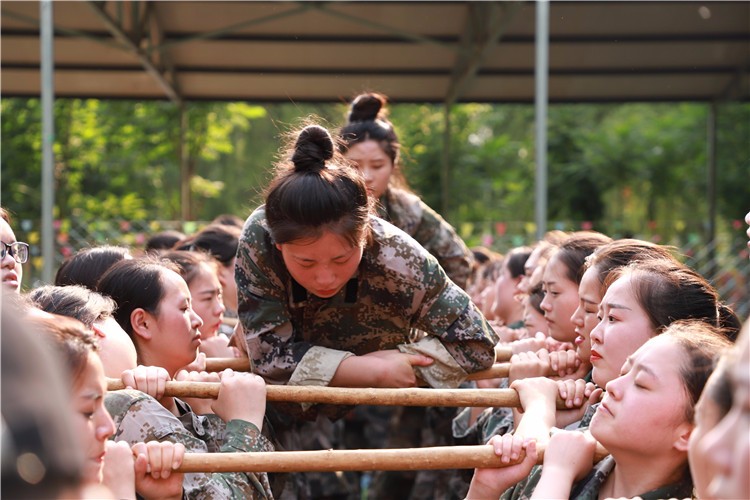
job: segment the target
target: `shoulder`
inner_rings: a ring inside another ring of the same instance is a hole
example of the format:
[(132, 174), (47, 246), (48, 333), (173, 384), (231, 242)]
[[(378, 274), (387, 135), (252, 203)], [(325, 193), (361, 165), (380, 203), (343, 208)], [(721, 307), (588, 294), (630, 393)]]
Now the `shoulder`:
[(129, 389), (113, 391), (107, 392), (104, 401), (105, 407), (112, 417), (116, 420), (123, 417), (127, 412), (149, 403), (149, 399), (153, 399), (148, 395), (140, 391)]
[(396, 188), (390, 188), (383, 197), (385, 198), (388, 216), (393, 223), (412, 236), (419, 226), (425, 211), (430, 208), (416, 195), (410, 192)]
[(261, 205), (252, 212), (245, 222), (242, 230), (241, 241), (252, 241), (265, 238), (269, 234), (266, 218), (265, 209), (265, 205)]
[(419, 279), (438, 265), (434, 257), (430, 254), (415, 240), (405, 232), (394, 225), (382, 219), (375, 217), (371, 217), (372, 243), (368, 249), (368, 253), (374, 264), (386, 270), (390, 269), (401, 274), (405, 277), (411, 277), (415, 279)]

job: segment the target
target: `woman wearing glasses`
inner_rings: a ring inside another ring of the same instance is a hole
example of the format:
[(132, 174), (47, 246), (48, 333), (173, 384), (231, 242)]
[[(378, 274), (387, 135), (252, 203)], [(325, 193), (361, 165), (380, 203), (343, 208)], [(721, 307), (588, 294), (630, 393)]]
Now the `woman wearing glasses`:
[(0, 277), (2, 281), (2, 285), (13, 292), (20, 293), (23, 270), (21, 265), (27, 261), (28, 257), (28, 243), (17, 242), (15, 235), (10, 225), (11, 220), (9, 214), (4, 208), (0, 207)]

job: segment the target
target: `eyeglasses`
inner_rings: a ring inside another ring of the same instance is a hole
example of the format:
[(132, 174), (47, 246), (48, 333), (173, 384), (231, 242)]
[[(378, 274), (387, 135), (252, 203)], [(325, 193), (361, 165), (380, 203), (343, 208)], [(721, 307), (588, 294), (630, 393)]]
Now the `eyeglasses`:
[(0, 248), (0, 260), (4, 259), (9, 252), (15, 261), (21, 264), (27, 262), (29, 253), (29, 244), (22, 242), (16, 242), (9, 244), (1, 241), (2, 245)]

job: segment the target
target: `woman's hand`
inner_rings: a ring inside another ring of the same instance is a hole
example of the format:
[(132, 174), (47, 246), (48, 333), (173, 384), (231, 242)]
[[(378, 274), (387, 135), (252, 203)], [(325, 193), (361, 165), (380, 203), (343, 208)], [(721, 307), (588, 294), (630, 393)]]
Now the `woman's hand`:
[(106, 448), (102, 471), (103, 475), (102, 484), (110, 490), (114, 498), (121, 499), (135, 499), (135, 486), (134, 457), (130, 446), (127, 442), (123, 441), (116, 442), (108, 440), (105, 444)]
[(556, 417), (556, 427), (563, 428), (581, 419), (590, 405), (598, 402), (601, 397), (602, 389), (590, 382), (586, 382), (582, 379), (570, 379), (557, 381), (560, 399), (563, 399), (568, 410), (558, 410)]
[(560, 351), (554, 351), (549, 353), (549, 359), (551, 372), (555, 373), (561, 378), (575, 374), (578, 372), (582, 365), (581, 359), (580, 361), (575, 350), (562, 350)]
[(121, 380), (127, 388), (134, 389), (148, 394), (159, 401), (164, 395), (166, 382), (172, 379), (164, 367), (139, 365), (134, 369), (125, 370), (121, 375)]
[(203, 340), (199, 349), (201, 353), (210, 358), (218, 357), (221, 358), (227, 358), (240, 357), (240, 352), (238, 348), (229, 345), (229, 339), (223, 335), (217, 335)]
[(125, 370), (121, 375), (121, 380), (127, 388), (135, 389), (148, 394), (158, 400), (160, 404), (175, 415), (178, 415), (177, 407), (173, 397), (164, 397), (166, 382), (172, 379), (164, 367), (138, 365), (135, 369)]
[(236, 372), (230, 369), (226, 369), (220, 374), (221, 384), (217, 399), (212, 401), (212, 410), (226, 422), (236, 418), (252, 423), (261, 431), (266, 408), (266, 385), (264, 379), (258, 375), (252, 373)]
[(395, 349), (371, 352), (360, 357), (376, 374), (375, 383), (372, 387), (397, 388), (417, 386), (417, 378), (414, 369), (415, 366), (429, 366), (434, 362), (433, 359), (427, 356), (416, 354), (405, 354)]
[[(202, 371), (190, 371), (180, 370), (175, 377), (175, 381), (188, 382), (220, 382), (220, 377), (219, 373)], [(205, 398), (181, 398), (184, 402), (188, 403), (195, 414), (202, 415), (214, 413), (212, 406), (213, 400)]]
[(523, 339), (515, 341), (510, 344), (513, 354), (517, 354), (530, 351), (535, 352), (546, 347), (546, 339), (548, 338), (543, 332), (537, 332), (531, 337), (523, 338)]
[(542, 377), (547, 376), (550, 370), (550, 353), (545, 349), (541, 349), (535, 353), (533, 352), (525, 352), (513, 355), (510, 361), (509, 380), (512, 384), (513, 381), (527, 378)]
[(518, 460), (521, 456), (522, 451), (525, 451), (525, 455), (519, 463), (498, 468), (479, 468), (475, 470), (466, 499), (477, 499), (498, 498), (504, 491), (529, 475), (532, 468), (536, 463), (538, 457), (535, 441), (513, 435), (507, 434), (502, 436), (493, 436), (488, 444), (492, 445), (496, 455), (501, 458), (501, 464), (509, 464)]
[(555, 425), (556, 413), (556, 403), (558, 392), (558, 387), (556, 382), (545, 377), (537, 377), (518, 380), (511, 383), (511, 388), (517, 391), (521, 405), (521, 409), (514, 409), (515, 433), (535, 439), (538, 443), (545, 444), (549, 438), (549, 430)]
[(596, 445), (596, 441), (589, 432), (571, 431), (560, 431), (552, 434), (546, 449), (544, 457), (544, 467), (557, 467), (566, 471), (574, 481), (582, 479), (592, 469)]
[(150, 441), (146, 443), (137, 443), (133, 445), (131, 454), (135, 456), (134, 468), (135, 476), (135, 490), (143, 497), (147, 499), (180, 499), (182, 495), (183, 473), (174, 471), (181, 466), (185, 451), (184, 445), (180, 443)]
[(202, 352), (198, 352), (198, 353), (194, 361), (183, 367), (179, 370), (184, 370), (189, 372), (194, 371), (206, 371), (206, 354)]

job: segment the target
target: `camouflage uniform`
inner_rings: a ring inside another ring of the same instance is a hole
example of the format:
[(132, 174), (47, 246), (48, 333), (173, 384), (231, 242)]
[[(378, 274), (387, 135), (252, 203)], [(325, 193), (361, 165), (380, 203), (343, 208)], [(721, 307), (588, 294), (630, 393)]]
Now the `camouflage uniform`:
[[(177, 418), (152, 397), (139, 391), (129, 390), (108, 392), (104, 400), (106, 408), (113, 418), (116, 430), (112, 440), (125, 441), (132, 445), (137, 442), (166, 441), (183, 444), (187, 452), (199, 453), (214, 452), (240, 452), (273, 451), (273, 447), (252, 423), (235, 419), (225, 423), (215, 415), (196, 416), (190, 409), (188, 405), (180, 401), (178, 405), (183, 416)], [(231, 498), (274, 499), (266, 473), (186, 473), (183, 480), (184, 498), (195, 499), (227, 499)]]
[(389, 188), (379, 200), (378, 215), (382, 218), (390, 222), (411, 236), (431, 254), (436, 257), (450, 279), (465, 290), (471, 272), (473, 261), (473, 255), (451, 225), (413, 193), (397, 188)]
[[(238, 252), (236, 277), (239, 293), (239, 311), (250, 355), (258, 373), (271, 383), (287, 383), (291, 385), (328, 385), (340, 362), (348, 357), (397, 347), (404, 352), (428, 354), (436, 360), (431, 366), (414, 368), (419, 376), (433, 387), (456, 387), (471, 373), (489, 368), (494, 362), (495, 333), (465, 292), (449, 280), (435, 259), (413, 240), (391, 224), (375, 217), (371, 217), (372, 241), (365, 249), (357, 273), (337, 295), (329, 299), (315, 297), (294, 281), (284, 266), (280, 253), (272, 243), (266, 227), (264, 207), (260, 207), (250, 216), (244, 227)], [(407, 343), (411, 328), (428, 332), (428, 336), (415, 343)]]
[[(356, 274), (337, 295), (329, 299), (322, 299), (310, 294), (290, 276), (267, 230), (264, 207), (260, 207), (250, 216), (245, 224), (238, 251), (236, 277), (239, 293), (239, 315), (242, 322), (249, 354), (256, 366), (256, 371), (270, 383), (297, 385), (328, 385), (341, 361), (349, 356), (396, 348), (403, 352), (425, 354), (436, 360), (431, 366), (414, 368), (417, 375), (432, 387), (457, 387), (470, 373), (487, 368), (494, 362), (495, 333), (465, 292), (449, 280), (437, 261), (411, 238), (396, 227), (376, 217), (370, 219), (372, 235)], [(272, 406), (277, 432), (293, 431), (295, 419), (314, 420), (319, 413), (335, 419), (344, 415), (349, 409), (327, 405), (309, 405), (277, 404)], [(429, 334), (417, 342), (408, 342), (413, 328)]]
[[(380, 217), (390, 222), (411, 236), (436, 258), (450, 279), (464, 290), (471, 272), (473, 255), (451, 225), (414, 194), (398, 188), (389, 188), (379, 200), (378, 213)], [(450, 423), (456, 412), (455, 408), (442, 408), (390, 407), (385, 410), (370, 406), (363, 409), (359, 414), (369, 425), (384, 428), (385, 434), (374, 441), (365, 442), (363, 447), (377, 448), (379, 443), (387, 439), (387, 448), (430, 446), (446, 446), (454, 443), (450, 431)], [(446, 471), (380, 471), (375, 474), (370, 498), (392, 498), (411, 490), (411, 500), (437, 498), (436, 494), (444, 489), (448, 480)], [(350, 434), (355, 429), (345, 429), (346, 435)], [(346, 425), (357, 423), (347, 420)]]
[[(614, 457), (608, 456), (596, 464), (586, 477), (575, 484), (571, 490), (569, 498), (579, 500), (597, 500), (602, 486), (615, 467)], [(693, 484), (687, 471), (678, 482), (637, 495), (642, 500), (652, 500), (672, 498), (692, 498)], [(528, 477), (503, 493), (500, 500), (526, 500), (530, 499), (541, 477), (542, 466), (535, 466)]]

